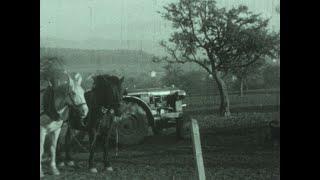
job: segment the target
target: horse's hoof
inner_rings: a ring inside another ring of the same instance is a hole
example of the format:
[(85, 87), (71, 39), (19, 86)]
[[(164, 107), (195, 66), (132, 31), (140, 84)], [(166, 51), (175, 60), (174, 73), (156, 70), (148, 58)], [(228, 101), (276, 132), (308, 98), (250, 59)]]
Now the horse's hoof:
[(90, 173), (98, 173), (97, 169), (95, 168), (90, 168), (89, 172), (90, 170)]
[(110, 166), (111, 167), (107, 167), (104, 169), (108, 172), (113, 172), (113, 168)]
[(75, 165), (74, 161), (68, 161), (67, 164), (67, 166), (71, 166), (71, 167), (75, 166)]
[(60, 175), (60, 173), (58, 169), (57, 168), (53, 168), (52, 171), (52, 175)]
[(64, 167), (65, 165), (65, 163), (63, 162), (61, 162), (57, 165), (60, 167)]

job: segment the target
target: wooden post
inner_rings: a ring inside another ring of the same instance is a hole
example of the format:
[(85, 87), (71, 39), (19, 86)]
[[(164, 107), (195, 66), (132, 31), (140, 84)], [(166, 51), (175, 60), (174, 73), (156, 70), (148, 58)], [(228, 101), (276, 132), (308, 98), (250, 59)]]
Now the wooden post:
[(199, 127), (197, 121), (198, 120), (192, 119), (191, 122), (191, 131), (193, 150), (195, 159), (197, 178), (199, 180), (204, 180), (206, 179), (205, 174), (204, 165), (203, 161), (201, 145)]

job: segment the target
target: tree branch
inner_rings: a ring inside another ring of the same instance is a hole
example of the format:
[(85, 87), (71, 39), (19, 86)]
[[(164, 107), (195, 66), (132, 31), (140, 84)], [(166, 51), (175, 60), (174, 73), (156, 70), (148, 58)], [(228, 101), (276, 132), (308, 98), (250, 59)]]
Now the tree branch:
[[(224, 66), (223, 64), (219, 64), (221, 65), (217, 67), (219, 68), (224, 69), (227, 69), (232, 68), (230, 69), (239, 68), (246, 67), (254, 63), (261, 58), (259, 55), (255, 55), (255, 56), (252, 61), (250, 61), (247, 63), (240, 65), (236, 65)], [(236, 58), (238, 59), (241, 57)]]
[(210, 68), (206, 65), (206, 61), (204, 59), (203, 63), (201, 60), (197, 60), (197, 59), (194, 53), (191, 53), (193, 58), (192, 60), (188, 55), (183, 55), (183, 57), (187, 59), (189, 62), (193, 62), (197, 64), (203, 68), (210, 74), (212, 74), (212, 70), (210, 70)]

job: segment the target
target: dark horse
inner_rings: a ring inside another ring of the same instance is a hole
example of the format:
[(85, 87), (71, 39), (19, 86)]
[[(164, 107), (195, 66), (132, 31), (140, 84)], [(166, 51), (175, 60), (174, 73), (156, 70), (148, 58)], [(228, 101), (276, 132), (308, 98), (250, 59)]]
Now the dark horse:
[(71, 143), (74, 138), (74, 132), (78, 130), (87, 132), (89, 136), (89, 154), (89, 168), (91, 173), (97, 173), (94, 161), (94, 153), (96, 149), (97, 139), (98, 135), (102, 137), (103, 154), (103, 160), (104, 166), (107, 171), (113, 171), (110, 163), (108, 160), (108, 149), (111, 130), (114, 120), (120, 116), (120, 103), (122, 99), (122, 88), (123, 78), (119, 78), (115, 76), (105, 75), (98, 75), (94, 77), (93, 76), (94, 82), (93, 86), (91, 90), (85, 93), (85, 98), (89, 107), (89, 111), (87, 117), (83, 119), (79, 118), (76, 113), (71, 110), (68, 122), (68, 126), (65, 138), (65, 162), (70, 166), (74, 166), (73, 158), (70, 153)]

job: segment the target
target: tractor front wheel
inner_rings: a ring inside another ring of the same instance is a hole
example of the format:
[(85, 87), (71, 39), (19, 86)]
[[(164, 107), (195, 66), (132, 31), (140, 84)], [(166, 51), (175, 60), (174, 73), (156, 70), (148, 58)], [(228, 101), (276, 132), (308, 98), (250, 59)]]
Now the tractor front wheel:
[(187, 115), (183, 115), (183, 116), (178, 119), (177, 118), (176, 129), (176, 134), (178, 139), (190, 139), (191, 137), (191, 117)]

